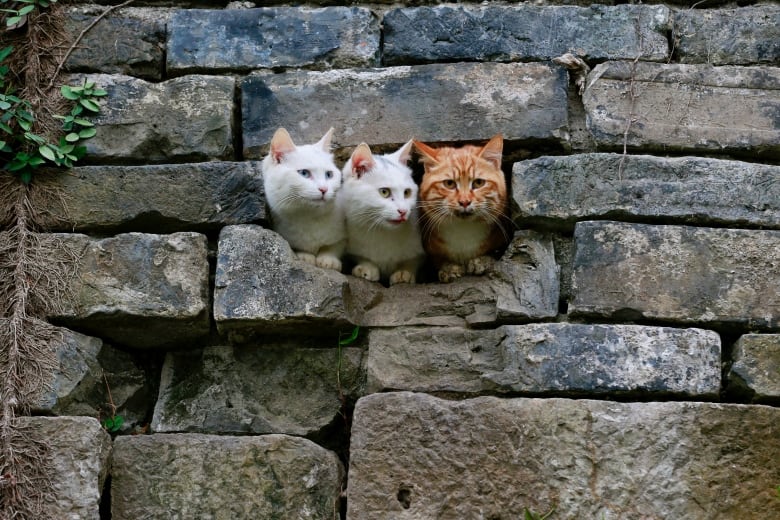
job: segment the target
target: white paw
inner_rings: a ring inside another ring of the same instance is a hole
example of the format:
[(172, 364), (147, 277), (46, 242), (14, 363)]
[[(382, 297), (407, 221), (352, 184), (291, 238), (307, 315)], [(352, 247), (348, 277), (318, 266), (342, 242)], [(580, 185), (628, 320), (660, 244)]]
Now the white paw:
[(404, 270), (400, 270), (395, 272), (390, 276), (389, 281), (389, 285), (394, 285), (400, 283), (415, 283), (415, 276), (411, 272)]
[(380, 278), (380, 272), (378, 267), (373, 264), (369, 263), (361, 263), (353, 267), (352, 274), (357, 277), (363, 278), (370, 281), (378, 281)]
[(318, 267), (340, 271), (342, 266), (340, 259), (332, 255), (328, 254), (321, 254), (316, 257), (316, 264)]
[(495, 263), (495, 261), (492, 257), (488, 256), (481, 256), (469, 260), (466, 267), (466, 274), (482, 275), (490, 269), (492, 268)]
[(316, 256), (310, 253), (300, 251), (296, 253), (298, 259), (307, 263), (315, 265), (316, 263)]
[(464, 275), (464, 267), (459, 264), (447, 263), (442, 266), (438, 273), (439, 281), (443, 283), (449, 283), (454, 281)]

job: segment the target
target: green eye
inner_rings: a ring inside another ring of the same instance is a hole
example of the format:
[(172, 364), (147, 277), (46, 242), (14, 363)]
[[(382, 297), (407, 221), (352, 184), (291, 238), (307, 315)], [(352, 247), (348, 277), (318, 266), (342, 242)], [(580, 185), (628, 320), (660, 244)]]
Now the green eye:
[(379, 188), (379, 194), (384, 198), (389, 198), (391, 194), (391, 190), (388, 188)]
[(447, 179), (443, 181), (443, 185), (446, 187), (444, 188), (453, 189), (456, 187), (456, 182), (452, 179)]
[(472, 188), (479, 188), (485, 185), (485, 179), (479, 178), (477, 178), (472, 181)]
[(407, 188), (404, 192), (404, 197), (406, 198), (410, 198), (412, 194), (412, 190)]

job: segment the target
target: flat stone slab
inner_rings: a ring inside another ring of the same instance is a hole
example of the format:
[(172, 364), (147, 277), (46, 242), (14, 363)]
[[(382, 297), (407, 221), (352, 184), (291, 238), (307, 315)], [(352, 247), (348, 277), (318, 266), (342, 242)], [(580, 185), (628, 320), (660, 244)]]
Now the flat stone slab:
[(88, 161), (97, 163), (126, 162), (145, 163), (174, 163), (216, 160), (230, 160), (234, 158), (233, 142), (234, 138), (233, 120), (235, 80), (229, 77), (191, 75), (152, 84), (129, 76), (98, 74), (86, 76), (109, 93), (101, 102), (101, 112), (92, 119), (98, 129), (96, 136), (85, 141)]
[(442, 61), (518, 61), (549, 60), (569, 52), (589, 60), (633, 59), (641, 54), (643, 60), (661, 61), (668, 58), (669, 52), (666, 34), (671, 25), (671, 11), (664, 6), (619, 5), (614, 7), (598, 5), (588, 7), (519, 5), (503, 6), (484, 4), (475, 6), (437, 6), (394, 9), (386, 13), (383, 19), (384, 37), (384, 60), (390, 65)]
[(370, 332), (367, 371), (367, 391), (374, 392), (389, 390), (406, 390), (422, 392), (446, 392), (475, 394), (524, 392), (531, 393), (551, 392), (576, 394), (631, 393), (670, 393), (694, 396), (716, 397), (721, 389), (720, 338), (715, 332), (698, 329), (680, 329), (625, 325), (592, 325), (560, 323), (503, 326), (493, 330), (473, 330), (450, 327), (404, 327), (392, 329), (375, 329)]
[(577, 223), (575, 230), (575, 249), (572, 296), (568, 312), (575, 316), (593, 316), (620, 319), (650, 319), (689, 324), (735, 325), (761, 329), (780, 329), (780, 250), (780, 231), (723, 229), (676, 226), (660, 226), (591, 221)]
[(112, 518), (116, 520), (134, 520), (140, 518), (221, 518), (237, 519), (279, 518), (324, 519), (338, 516), (341, 487), (343, 483), (344, 470), (336, 455), (303, 438), (280, 435), (235, 437), (194, 434), (158, 434), (142, 436), (124, 436), (116, 438), (112, 465), (111, 502)]
[(364, 380), (362, 366), (363, 350), (358, 348), (336, 349), (336, 337), (330, 344), (321, 340), (318, 346), (335, 348), (298, 348), (296, 343), (277, 342), (242, 347), (210, 346), (201, 351), (169, 353), (163, 366), (159, 394), (151, 426), (154, 432), (249, 433), (253, 434), (280, 433), (310, 437), (319, 435), (334, 422), (341, 419), (342, 399), (357, 400)]
[(515, 221), (521, 224), (535, 223), (572, 230), (576, 221), (591, 219), (661, 219), (703, 225), (718, 224), (780, 228), (780, 166), (696, 157), (667, 158), (644, 155), (597, 153), (540, 158), (514, 163), (512, 178), (512, 194), (515, 204)]
[(281, 7), (219, 10), (203, 9), (182, 9), (174, 12), (168, 25), (167, 70), (176, 75), (193, 73), (234, 72), (246, 72), (252, 69), (286, 67), (324, 67), (329, 68), (364, 67), (378, 65), (380, 38), (379, 21), (368, 8), (335, 6), (321, 8)]
[(290, 72), (283, 74), (254, 73), (242, 80), (243, 154), (245, 158), (261, 158), (266, 152), (274, 131), (280, 126), (291, 130), (300, 142), (316, 142), (331, 127), (335, 128), (334, 140), (339, 147), (354, 146), (362, 142), (373, 145), (403, 144), (413, 137), (428, 142), (482, 140), (501, 132), (505, 140), (538, 142), (559, 145), (568, 139), (567, 89), (569, 77), (563, 68), (539, 63), (458, 63), (394, 67), (364, 70), (345, 69), (320, 72)]
[(686, 402), (619, 403), (604, 401), (481, 397), (462, 401), (446, 401), (426, 394), (405, 393), (373, 394), (357, 401), (352, 432), (347, 515), (348, 520), (406, 518), (523, 518), (525, 508), (542, 515), (554, 509), (553, 518), (621, 519), (626, 518), (682, 518), (700, 520), (716, 518), (768, 518), (780, 515), (780, 504), (775, 491), (780, 455), (780, 409), (770, 407)]
[(64, 303), (64, 308), (53, 318), (69, 327), (95, 335), (119, 345), (138, 348), (186, 344), (194, 339), (207, 335), (209, 331), (209, 316), (207, 241), (204, 235), (191, 232), (184, 232), (167, 235), (128, 233), (97, 241), (81, 234), (60, 234), (56, 235), (65, 245), (73, 250), (78, 258), (77, 272), (71, 285), (72, 298)]
[[(588, 127), (598, 145), (605, 148), (622, 149), (625, 141), (629, 147), (643, 150), (740, 153), (747, 154), (754, 160), (780, 156), (780, 128), (777, 117), (780, 106), (780, 68), (695, 65), (687, 64), (662, 64), (624, 61), (601, 63), (590, 72), (583, 98)], [(626, 127), (630, 118), (632, 122), (626, 135)], [(635, 95), (628, 94), (631, 86)]]
[(728, 376), (731, 383), (743, 388), (752, 394), (753, 399), (759, 401), (780, 398), (780, 334), (745, 334), (739, 338), (734, 348), (733, 357), (734, 362)]

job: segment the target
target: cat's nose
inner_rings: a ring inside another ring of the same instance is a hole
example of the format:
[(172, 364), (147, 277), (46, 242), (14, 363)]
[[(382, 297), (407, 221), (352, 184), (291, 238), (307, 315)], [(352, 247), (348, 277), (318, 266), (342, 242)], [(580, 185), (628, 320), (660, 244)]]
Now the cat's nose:
[(397, 209), (397, 210), (399, 214), (402, 218), (406, 216), (408, 211), (405, 209)]
[(328, 189), (329, 188), (325, 186), (321, 186), (318, 188), (320, 192), (324, 195), (327, 193)]
[(468, 208), (471, 203), (471, 201), (467, 200), (459, 200), (459, 204), (465, 209)]

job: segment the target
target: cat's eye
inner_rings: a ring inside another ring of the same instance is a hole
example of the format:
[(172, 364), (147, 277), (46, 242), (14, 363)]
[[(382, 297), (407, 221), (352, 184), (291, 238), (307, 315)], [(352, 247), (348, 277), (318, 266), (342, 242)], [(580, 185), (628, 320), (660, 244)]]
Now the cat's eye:
[(412, 190), (407, 188), (404, 192), (404, 197), (406, 198), (410, 198), (412, 194)]
[(443, 181), (444, 188), (453, 189), (456, 187), (456, 182), (452, 179), (447, 179)]
[(479, 188), (485, 185), (485, 179), (481, 178), (477, 178), (472, 181), (472, 188)]
[(311, 176), (311, 172), (307, 169), (300, 169), (302, 170), (298, 170), (298, 172), (302, 177), (306, 178), (310, 178)]
[(389, 198), (391, 194), (391, 190), (388, 188), (379, 188), (379, 192), (382, 197), (385, 198)]
[(328, 170), (327, 172), (326, 170), (326, 175), (325, 173), (327, 179), (331, 179), (332, 178), (334, 174), (333, 171)]

